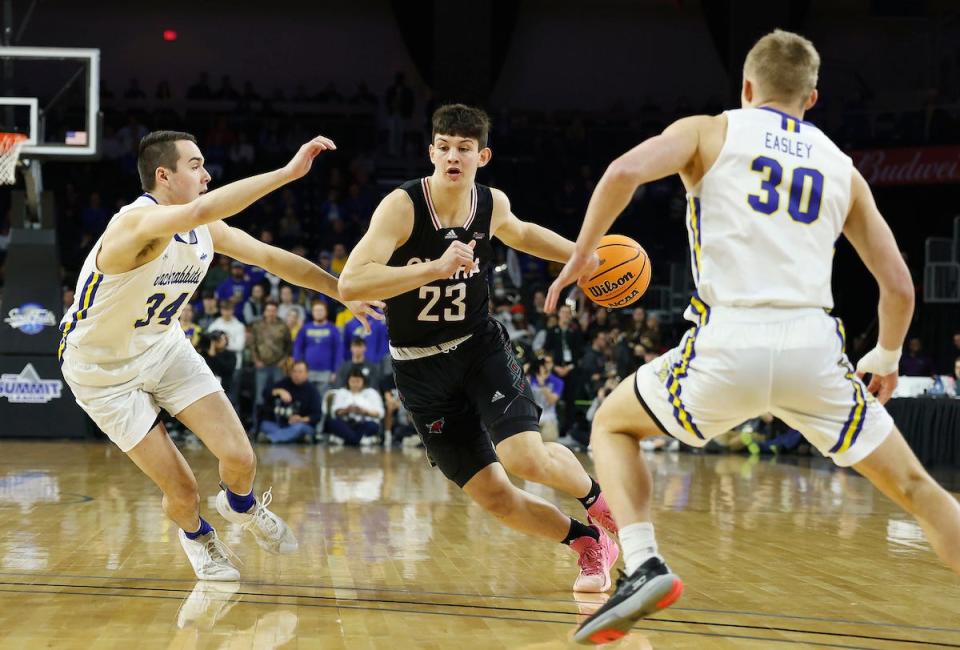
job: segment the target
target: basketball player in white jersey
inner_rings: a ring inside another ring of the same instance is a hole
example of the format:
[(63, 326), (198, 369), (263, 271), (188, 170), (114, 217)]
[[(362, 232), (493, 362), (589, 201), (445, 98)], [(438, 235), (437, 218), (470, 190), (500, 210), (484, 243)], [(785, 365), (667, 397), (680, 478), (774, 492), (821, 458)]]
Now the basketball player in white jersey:
[[(335, 278), (301, 257), (263, 243), (220, 221), (241, 211), (259, 198), (305, 175), (320, 152), (336, 148), (331, 140), (320, 136), (303, 145), (285, 167), (206, 192), (210, 178), (194, 136), (183, 132), (159, 131), (144, 136), (139, 145), (138, 169), (144, 194), (116, 214), (82, 266), (74, 302), (61, 323), (62, 338), (59, 349), (62, 372), (79, 404), (111, 439), (163, 491), (163, 511), (180, 527), (179, 539), (198, 579), (234, 581), (240, 575), (214, 529), (199, 514), (199, 490), (195, 477), (157, 417), (162, 407), (194, 432), (219, 460), (221, 488), (215, 504), (220, 515), (250, 531), (260, 547), (272, 553), (293, 553), (298, 541), (284, 521), (267, 508), (272, 498), (269, 490), (258, 500), (252, 492), (257, 460), (242, 426), (221, 385), (179, 328), (179, 313), (204, 277), (215, 252), (263, 268), (289, 281), (339, 299)], [(355, 314), (366, 315), (370, 306), (364, 303), (346, 303)]]
[[(623, 636), (637, 619), (674, 603), (683, 586), (659, 556), (650, 513), (651, 477), (637, 446), (641, 438), (666, 433), (696, 447), (743, 421), (769, 411), (799, 432), (839, 466), (852, 466), (918, 520), (937, 555), (960, 574), (960, 506), (921, 466), (883, 406), (896, 386), (899, 355), (913, 310), (913, 285), (894, 238), (876, 206), (869, 187), (850, 160), (815, 126), (802, 118), (816, 102), (819, 56), (810, 40), (778, 30), (760, 39), (747, 55), (743, 70), (742, 109), (682, 119), (612, 162), (594, 191), (577, 243), (576, 252), (549, 290), (547, 308), (554, 309), (562, 288), (597, 268), (590, 255), (640, 185), (678, 173), (688, 192), (688, 227), (696, 292), (686, 316), (695, 323), (676, 348), (639, 369), (607, 398), (593, 422), (592, 441), (598, 472), (620, 530), (626, 568), (614, 596), (576, 631), (577, 641), (600, 644)], [(843, 233), (879, 284), (879, 344), (860, 360), (856, 372), (845, 356), (843, 324), (832, 315), (831, 274), (834, 243)], [(860, 380), (865, 372), (873, 375), (868, 387)]]

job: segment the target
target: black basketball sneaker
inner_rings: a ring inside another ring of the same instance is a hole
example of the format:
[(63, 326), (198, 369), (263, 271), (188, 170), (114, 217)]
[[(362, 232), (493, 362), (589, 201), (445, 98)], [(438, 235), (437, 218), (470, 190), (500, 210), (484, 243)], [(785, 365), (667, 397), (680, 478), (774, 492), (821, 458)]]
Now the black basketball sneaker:
[(618, 640), (628, 633), (636, 621), (650, 614), (670, 606), (678, 600), (683, 590), (682, 582), (659, 557), (651, 557), (632, 574), (628, 576), (621, 571), (617, 582), (615, 591), (608, 601), (580, 626), (574, 636), (575, 641), (582, 644), (602, 644)]

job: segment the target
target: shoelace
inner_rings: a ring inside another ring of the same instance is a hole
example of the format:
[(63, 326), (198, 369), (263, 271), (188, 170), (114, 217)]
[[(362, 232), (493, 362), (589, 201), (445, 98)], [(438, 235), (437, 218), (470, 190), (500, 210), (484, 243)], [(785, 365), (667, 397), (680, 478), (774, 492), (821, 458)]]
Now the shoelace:
[(599, 543), (586, 549), (581, 556), (578, 562), (582, 569), (584, 574), (591, 575), (599, 574), (603, 572), (603, 557), (602, 548)]
[(239, 557), (223, 542), (217, 537), (213, 537), (207, 543), (205, 547), (207, 554), (205, 565), (225, 563), (230, 564), (243, 564)]
[(279, 537), (281, 532), (281, 527), (275, 516), (266, 508), (272, 501), (272, 486), (262, 495), (261, 499), (257, 504), (256, 510), (253, 517), (244, 527), (254, 526), (265, 532), (270, 538), (274, 539)]

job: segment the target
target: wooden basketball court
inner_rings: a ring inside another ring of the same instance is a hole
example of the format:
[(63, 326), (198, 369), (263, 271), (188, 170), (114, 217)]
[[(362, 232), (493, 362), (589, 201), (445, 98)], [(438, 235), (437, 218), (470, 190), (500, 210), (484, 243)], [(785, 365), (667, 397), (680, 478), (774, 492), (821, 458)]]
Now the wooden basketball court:
[[(3, 442), (0, 448), (0, 644), (4, 648), (387, 648), (391, 649), (569, 648), (575, 625), (600, 599), (574, 596), (575, 555), (560, 546), (529, 540), (498, 525), (425, 463), (420, 450), (331, 450), (321, 447), (260, 447), (259, 491), (273, 486), (274, 508), (294, 527), (302, 547), (298, 556), (273, 558), (218, 517), (212, 503), (218, 482), (214, 458), (198, 446), (184, 450), (204, 494), (203, 512), (241, 559), (244, 582), (229, 587), (196, 582), (177, 541), (175, 527), (161, 514), (159, 493), (114, 446), (97, 443)], [(782, 463), (673, 453), (648, 456), (656, 476), (656, 525), (661, 548), (687, 587), (678, 605), (638, 625), (634, 634), (609, 648), (960, 648), (960, 580), (937, 562), (916, 525), (858, 477), (821, 462)], [(570, 513), (583, 514), (577, 501), (558, 500)], [(540, 495), (556, 498), (550, 489), (534, 487)]]

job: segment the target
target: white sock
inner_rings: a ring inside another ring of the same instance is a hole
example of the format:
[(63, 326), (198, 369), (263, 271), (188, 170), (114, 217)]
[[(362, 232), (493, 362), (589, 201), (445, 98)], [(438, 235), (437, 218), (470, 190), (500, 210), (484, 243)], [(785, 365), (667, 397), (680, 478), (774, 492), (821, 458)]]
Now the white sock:
[(653, 556), (658, 555), (658, 551), (654, 531), (654, 525), (650, 522), (639, 522), (622, 527), (619, 531), (619, 537), (626, 566), (626, 574), (630, 575), (645, 562)]

